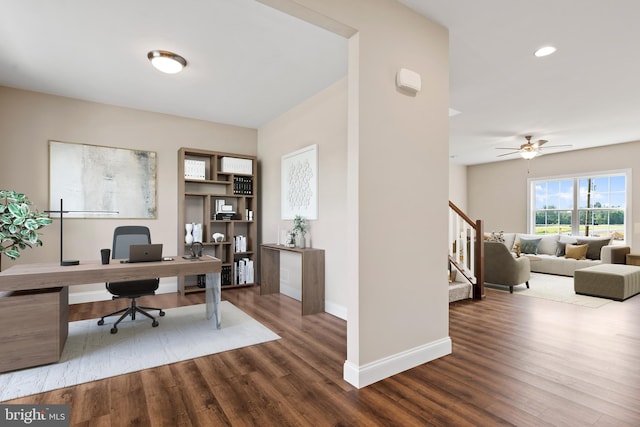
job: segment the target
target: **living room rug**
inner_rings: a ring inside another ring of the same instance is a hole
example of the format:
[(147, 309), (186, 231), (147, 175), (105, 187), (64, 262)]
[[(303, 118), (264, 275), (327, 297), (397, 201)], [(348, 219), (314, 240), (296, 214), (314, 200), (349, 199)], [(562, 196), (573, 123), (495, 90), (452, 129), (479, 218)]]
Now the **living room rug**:
[(106, 318), (104, 326), (97, 326), (97, 319), (86, 320), (69, 323), (69, 335), (59, 363), (31, 368), (0, 374), (0, 401), (8, 400), (127, 373), (279, 339), (278, 335), (227, 301), (221, 301), (221, 329), (217, 330), (206, 317), (204, 304), (167, 309), (164, 317), (159, 318), (160, 325), (154, 329), (148, 319), (127, 320), (118, 324), (118, 334), (111, 334), (110, 330), (117, 317)]
[[(545, 299), (565, 303), (594, 308), (600, 307), (611, 302), (610, 299), (594, 297), (576, 294), (574, 290), (573, 277), (562, 276), (539, 273), (532, 273), (529, 281), (530, 287), (528, 290), (524, 285), (514, 287), (513, 293), (520, 295)], [(508, 292), (508, 287), (487, 285), (493, 289)]]

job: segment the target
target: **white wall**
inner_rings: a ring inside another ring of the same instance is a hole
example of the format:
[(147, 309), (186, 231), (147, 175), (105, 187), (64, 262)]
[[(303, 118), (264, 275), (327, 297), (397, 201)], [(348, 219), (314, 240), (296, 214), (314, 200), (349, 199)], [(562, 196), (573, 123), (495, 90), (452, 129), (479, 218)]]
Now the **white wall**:
[(633, 230), (630, 240), (632, 244), (632, 252), (640, 251), (640, 166), (637, 160), (640, 156), (640, 141), (541, 156), (529, 161), (521, 159), (469, 166), (467, 183), (468, 199), (468, 212), (472, 217), (485, 220), (485, 231), (498, 231), (527, 232), (527, 179), (532, 178), (574, 175), (580, 175), (593, 172), (632, 169), (632, 178), (630, 184), (632, 205), (630, 219)]
[[(392, 0), (261, 0), (290, 13), (349, 36), (347, 183), (347, 250), (348, 292), (347, 358), (344, 374), (346, 380), (360, 387), (449, 353), (447, 280), (445, 271), (447, 239), (446, 227), (448, 207), (448, 35), (446, 29)], [(395, 88), (395, 74), (399, 68), (408, 68), (422, 75), (422, 92), (415, 97)], [(385, 208), (391, 203), (400, 207), (396, 212)], [(355, 30), (350, 35), (345, 26)], [(408, 183), (416, 183), (423, 191)]]
[[(177, 151), (182, 146), (253, 155), (257, 153), (257, 134), (256, 130), (118, 107), (32, 92), (0, 87), (0, 187), (26, 193), (40, 211), (48, 207), (48, 140), (54, 140), (151, 151), (157, 152), (157, 219), (147, 220), (65, 219), (64, 254), (67, 259), (99, 259), (99, 248), (111, 246), (113, 230), (116, 226), (128, 224), (143, 224), (150, 228), (153, 242), (164, 243), (164, 254), (177, 254)], [(26, 250), (17, 261), (2, 260), (3, 268), (18, 263), (57, 261), (59, 257), (59, 222), (55, 219), (53, 224), (44, 228), (42, 234), (43, 247)], [(111, 299), (102, 284), (71, 286), (70, 299), (71, 303), (90, 300)], [(161, 290), (176, 292), (175, 277), (161, 280)]]
[[(284, 221), (280, 219), (281, 183), (281, 156), (312, 144), (318, 144), (319, 185), (318, 220), (309, 220), (312, 247), (325, 249), (325, 311), (345, 319), (347, 302), (345, 224), (346, 206), (347, 94), (347, 82), (345, 78), (269, 123), (258, 130), (258, 153), (261, 175), (260, 186), (262, 205), (260, 209), (262, 216), (260, 237), (263, 243), (276, 243), (278, 228), (291, 229), (292, 220)], [(284, 257), (281, 261), (281, 268), (293, 271), (296, 267), (285, 261), (290, 258)]]

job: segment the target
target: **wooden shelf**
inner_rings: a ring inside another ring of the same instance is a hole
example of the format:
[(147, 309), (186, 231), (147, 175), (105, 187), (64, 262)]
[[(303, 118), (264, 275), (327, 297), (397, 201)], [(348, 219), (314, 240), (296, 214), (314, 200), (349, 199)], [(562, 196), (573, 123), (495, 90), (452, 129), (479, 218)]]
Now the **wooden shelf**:
[[(220, 259), (230, 270), (232, 284), (222, 285), (223, 289), (241, 286), (253, 286), (255, 283), (243, 284), (236, 284), (236, 265), (246, 259), (253, 264), (253, 276), (257, 277), (258, 268), (257, 249), (257, 191), (258, 187), (257, 176), (257, 160), (255, 156), (251, 156), (182, 147), (178, 151), (178, 247), (183, 254), (189, 251), (189, 245), (185, 244), (185, 224), (194, 223), (203, 224), (203, 253)], [(253, 174), (228, 172), (222, 171), (223, 157), (251, 160)], [(235, 212), (239, 215), (239, 219), (227, 220), (210, 219), (215, 215), (216, 200), (225, 199), (225, 204), (232, 205)], [(205, 179), (185, 178), (185, 160), (199, 160), (205, 163)], [(178, 289), (180, 293), (198, 292), (204, 290), (196, 285), (197, 278), (187, 276), (178, 278)], [(238, 235), (246, 236), (248, 251), (244, 252), (235, 252), (234, 237)], [(215, 233), (225, 234), (225, 242), (215, 242), (211, 236)], [(253, 194), (237, 194), (238, 189), (250, 191)], [(253, 220), (249, 220), (246, 211), (252, 211)]]

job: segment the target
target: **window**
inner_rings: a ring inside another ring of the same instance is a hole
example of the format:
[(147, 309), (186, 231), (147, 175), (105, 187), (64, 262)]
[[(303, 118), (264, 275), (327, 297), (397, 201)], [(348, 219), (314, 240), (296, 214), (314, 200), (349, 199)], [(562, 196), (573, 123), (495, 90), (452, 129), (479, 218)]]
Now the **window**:
[(532, 201), (530, 211), (530, 232), (537, 234), (568, 234), (586, 236), (611, 236), (616, 242), (624, 242), (627, 229), (627, 187), (629, 171), (597, 175), (530, 180), (530, 200)]

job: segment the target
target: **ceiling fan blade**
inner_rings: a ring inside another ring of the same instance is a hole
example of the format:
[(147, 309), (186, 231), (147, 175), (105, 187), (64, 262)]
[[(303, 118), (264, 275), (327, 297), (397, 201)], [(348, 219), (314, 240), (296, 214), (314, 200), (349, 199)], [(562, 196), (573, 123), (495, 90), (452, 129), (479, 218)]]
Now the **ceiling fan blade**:
[(548, 142), (547, 140), (539, 140), (532, 144), (535, 150), (536, 149), (540, 147)]
[(497, 157), (501, 157), (510, 155), (519, 153), (521, 151), (519, 150), (515, 151), (513, 151), (509, 153), (506, 153), (498, 155)]
[(496, 149), (503, 150), (520, 150), (519, 146), (518, 148), (512, 147), (496, 147)]
[(571, 144), (567, 144), (565, 145), (557, 145), (547, 146), (546, 145), (545, 150), (558, 148), (571, 147), (573, 146)]

